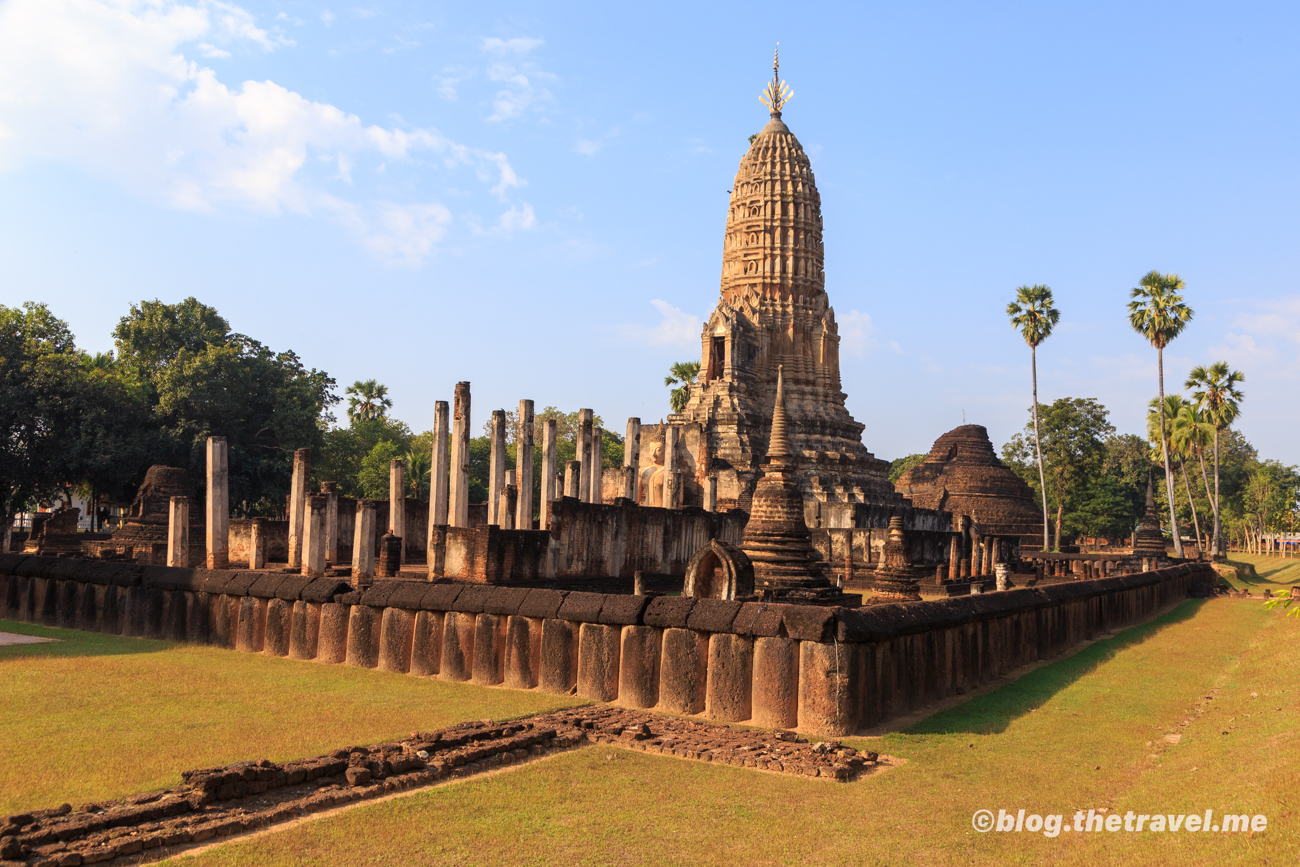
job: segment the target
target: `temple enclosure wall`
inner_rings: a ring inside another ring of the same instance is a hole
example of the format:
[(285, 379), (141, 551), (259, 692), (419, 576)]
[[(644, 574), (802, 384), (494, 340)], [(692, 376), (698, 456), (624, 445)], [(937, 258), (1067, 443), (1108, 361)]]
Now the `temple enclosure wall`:
[(947, 599), (853, 609), (685, 598), (598, 594), (476, 584), (381, 581), (362, 592), (332, 578), (309, 579), (290, 573), (219, 571), (24, 555), (0, 555), (0, 617), (47, 625), (219, 646), (239, 650), (521, 689), (538, 689), (673, 713), (830, 735), (850, 734), (980, 686), (1029, 663), (1050, 659), (1099, 634), (1147, 620), (1179, 600), (1206, 593), (1217, 577), (1207, 564), (1186, 564), (1152, 572)]

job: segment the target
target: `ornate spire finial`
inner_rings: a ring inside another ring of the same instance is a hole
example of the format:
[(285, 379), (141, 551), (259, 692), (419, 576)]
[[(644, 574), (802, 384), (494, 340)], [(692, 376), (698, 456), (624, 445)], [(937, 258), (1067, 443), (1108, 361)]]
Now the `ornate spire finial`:
[(784, 81), (779, 80), (779, 42), (774, 56), (773, 79), (765, 88), (759, 99), (770, 108), (772, 118), (780, 118), (782, 108), (789, 102), (793, 95)]
[(772, 424), (767, 455), (768, 459), (777, 458), (787, 458), (791, 456), (787, 433), (787, 425), (783, 391), (783, 366), (778, 364), (778, 375)]

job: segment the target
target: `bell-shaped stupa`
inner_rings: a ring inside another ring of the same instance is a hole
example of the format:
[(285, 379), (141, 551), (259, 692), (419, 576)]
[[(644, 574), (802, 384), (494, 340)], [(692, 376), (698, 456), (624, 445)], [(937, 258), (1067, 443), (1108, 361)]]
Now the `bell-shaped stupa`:
[(834, 503), (902, 503), (888, 479), (889, 464), (874, 457), (861, 443), (862, 426), (846, 410), (840, 379), (838, 330), (824, 287), (821, 203), (807, 154), (783, 121), (781, 110), (792, 94), (775, 73), (762, 99), (771, 108), (770, 121), (754, 138), (740, 165), (731, 193), (724, 242), (720, 301), (703, 329), (701, 369), (684, 410), (670, 418), (675, 423), (699, 423), (706, 433), (712, 471), (718, 475), (718, 502), (747, 508), (762, 470), (779, 367), (783, 367), (790, 447), (800, 466), (799, 486), (805, 500)]
[(778, 601), (824, 604), (858, 605), (862, 597), (845, 595), (826, 578), (817, 562), (804, 516), (803, 497), (798, 485), (797, 460), (791, 453), (788, 420), (783, 398), (782, 369), (778, 366), (771, 427), (763, 474), (753, 494), (749, 519), (745, 527), (741, 549), (752, 563), (755, 591)]

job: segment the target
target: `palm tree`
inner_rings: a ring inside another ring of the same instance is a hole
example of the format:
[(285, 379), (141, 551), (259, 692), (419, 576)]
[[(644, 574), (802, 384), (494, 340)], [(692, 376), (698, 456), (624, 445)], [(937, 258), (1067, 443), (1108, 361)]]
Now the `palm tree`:
[(1207, 547), (1204, 543), (1199, 522), (1199, 518), (1186, 469), (1186, 460), (1194, 455), (1197, 441), (1203, 436), (1200, 416), (1194, 404), (1186, 400), (1180, 395), (1166, 395), (1166, 414), (1169, 421), (1169, 446), (1171, 455), (1177, 458), (1184, 483), (1185, 494), (1188, 500), (1193, 522), (1195, 535), (1199, 549), (1204, 552)]
[(408, 449), (403, 456), (406, 471), (405, 480), (412, 497), (418, 500), (424, 500), (429, 487), (432, 459), (431, 451), (423, 449)]
[(387, 397), (387, 387), (372, 379), (364, 381), (357, 381), (346, 389), (345, 393), (348, 397), (347, 414), (351, 420), (371, 420), (383, 417), (392, 406), (392, 400)]
[(1175, 508), (1173, 476), (1169, 459), (1164, 400), (1163, 373), (1163, 349), (1181, 333), (1193, 316), (1193, 310), (1183, 302), (1182, 294), (1185, 284), (1177, 274), (1162, 274), (1153, 270), (1144, 275), (1139, 286), (1131, 290), (1128, 306), (1130, 325), (1157, 349), (1160, 420), (1160, 439), (1174, 546), (1176, 556), (1182, 559), (1183, 553)]
[(1059, 311), (1053, 307), (1052, 290), (1045, 285), (1037, 284), (1031, 286), (1018, 286), (1016, 300), (1008, 304), (1007, 311), (1013, 326), (1019, 330), (1031, 350), (1031, 370), (1033, 397), (1033, 415), (1037, 460), (1042, 498), (1043, 522), (1043, 548), (1045, 552), (1051, 550), (1049, 535), (1049, 517), (1046, 493), (1045, 476), (1039, 431), (1036, 362), (1036, 348), (1050, 333), (1059, 320)]
[(1231, 370), (1226, 362), (1220, 361), (1209, 366), (1199, 365), (1191, 371), (1185, 385), (1188, 389), (1193, 389), (1192, 394), (1205, 419), (1214, 429), (1214, 494), (1212, 501), (1214, 516), (1214, 526), (1211, 544), (1211, 557), (1217, 557), (1219, 552), (1221, 528), (1220, 511), (1220, 475), (1219, 442), (1220, 432), (1234, 422), (1240, 411), (1239, 403), (1245, 396), (1237, 387), (1238, 383), (1244, 382), (1244, 373)]
[(670, 403), (673, 413), (679, 413), (683, 411), (688, 401), (690, 385), (698, 375), (701, 365), (696, 361), (674, 363), (670, 369), (670, 374), (665, 377), (665, 386), (680, 385), (671, 391), (670, 398)]

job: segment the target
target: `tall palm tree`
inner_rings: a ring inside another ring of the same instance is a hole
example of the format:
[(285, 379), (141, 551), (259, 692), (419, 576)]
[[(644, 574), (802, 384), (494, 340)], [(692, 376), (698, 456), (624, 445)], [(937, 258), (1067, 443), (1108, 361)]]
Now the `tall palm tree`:
[(688, 401), (690, 386), (698, 374), (701, 366), (699, 361), (673, 363), (669, 375), (664, 378), (665, 386), (679, 385), (670, 392), (670, 403), (673, 413), (679, 413), (683, 411)]
[[(1170, 423), (1169, 433), (1171, 454), (1177, 458), (1184, 483), (1185, 494), (1188, 500), (1199, 550), (1204, 551), (1208, 548), (1204, 542), (1199, 522), (1199, 517), (1186, 468), (1187, 459), (1194, 456), (1196, 443), (1202, 435), (1200, 416), (1194, 404), (1183, 399), (1181, 395), (1168, 395), (1165, 400)], [(1173, 400), (1177, 401), (1176, 407), (1170, 405)]]
[(1194, 367), (1184, 385), (1190, 389), (1207, 422), (1214, 426), (1214, 495), (1212, 500), (1214, 516), (1214, 526), (1211, 544), (1211, 557), (1217, 557), (1219, 552), (1221, 528), (1220, 511), (1220, 473), (1219, 444), (1220, 432), (1234, 422), (1240, 411), (1239, 403), (1245, 396), (1236, 384), (1244, 382), (1244, 373), (1231, 370), (1227, 362), (1219, 361), (1207, 367), (1203, 365)]
[(1177, 274), (1163, 274), (1153, 270), (1143, 276), (1138, 287), (1131, 290), (1128, 308), (1130, 325), (1157, 349), (1160, 420), (1160, 438), (1175, 555), (1182, 559), (1183, 553), (1175, 508), (1173, 476), (1169, 457), (1164, 400), (1163, 371), (1163, 349), (1179, 335), (1193, 317), (1193, 310), (1183, 302), (1182, 292), (1186, 285)]
[(1045, 285), (1036, 284), (1032, 286), (1018, 286), (1016, 300), (1008, 304), (1007, 311), (1012, 325), (1019, 330), (1031, 350), (1031, 370), (1033, 397), (1032, 403), (1036, 451), (1042, 501), (1043, 521), (1043, 552), (1051, 550), (1049, 534), (1049, 518), (1039, 425), (1036, 364), (1036, 348), (1051, 332), (1059, 320), (1060, 313), (1053, 305), (1052, 290)]
[(408, 449), (403, 456), (405, 464), (405, 480), (412, 497), (418, 500), (424, 500), (429, 489), (432, 458), (431, 451), (423, 449)]
[(348, 398), (347, 414), (351, 420), (371, 420), (383, 417), (392, 406), (392, 400), (387, 397), (387, 387), (373, 379), (364, 381), (356, 381), (344, 391)]

